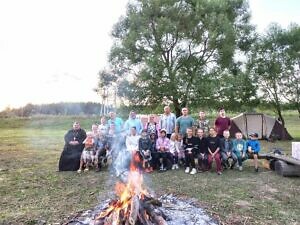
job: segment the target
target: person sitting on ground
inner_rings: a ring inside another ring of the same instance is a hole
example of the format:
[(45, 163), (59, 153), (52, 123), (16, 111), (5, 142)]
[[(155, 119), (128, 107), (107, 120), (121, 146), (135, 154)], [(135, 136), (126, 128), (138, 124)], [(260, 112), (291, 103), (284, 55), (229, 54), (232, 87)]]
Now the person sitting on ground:
[(177, 136), (176, 144), (178, 149), (179, 149), (178, 160), (179, 165), (184, 166), (185, 166), (185, 152), (183, 144), (183, 137), (182, 135), (178, 133)]
[(152, 113), (149, 117), (148, 121), (145, 125), (144, 130), (145, 128), (149, 136), (151, 133), (155, 133), (156, 135), (156, 137), (158, 137), (158, 133), (160, 129), (159, 128), (159, 124), (154, 121), (155, 117)]
[[(247, 148), (247, 144), (245, 140), (244, 141), (243, 136), (241, 132), (236, 132), (235, 137), (235, 139), (233, 141), (233, 153), (236, 155), (238, 163), (239, 169), (241, 172), (243, 169), (242, 165), (243, 161), (247, 160), (248, 157), (246, 152)], [(233, 165), (232, 165), (233, 167), (235, 166)]]
[(138, 133), (138, 136), (141, 132), (143, 128), (143, 127), (142, 123), (140, 119), (136, 117), (136, 113), (135, 111), (131, 111), (129, 115), (129, 117), (126, 121), (124, 125), (124, 129), (127, 134), (130, 134), (132, 126), (133, 127), (135, 127), (137, 135)]
[(188, 115), (189, 111), (187, 107), (183, 107), (185, 108), (182, 108), (182, 116), (179, 117), (176, 121), (175, 133), (179, 133), (183, 135), (184, 136), (186, 136), (187, 128), (192, 128), (192, 132), (194, 133), (194, 120), (189, 114)]
[(210, 134), (208, 138), (208, 153), (209, 151), (208, 158), (208, 168), (211, 169), (213, 161), (214, 159), (216, 163), (216, 171), (218, 175), (221, 175), (222, 173), (222, 169), (220, 155), (220, 140), (215, 129), (216, 128), (211, 127), (209, 130), (209, 134)]
[(179, 149), (179, 145), (176, 143), (177, 139), (177, 137), (176, 133), (174, 133), (171, 135), (170, 142), (170, 152), (172, 155), (172, 170), (179, 169), (178, 162)]
[(226, 116), (225, 110), (224, 108), (220, 108), (219, 111), (219, 115), (215, 121), (215, 127), (217, 132), (217, 136), (218, 134), (219, 138), (223, 138), (223, 131), (226, 130), (230, 130), (231, 122), (230, 118)]
[(140, 139), (139, 140), (139, 152), (143, 161), (143, 167), (144, 171), (148, 173), (153, 171), (153, 169), (151, 165), (151, 161), (152, 157), (151, 152), (151, 141), (149, 137), (146, 129), (143, 129), (141, 135)]
[[(209, 126), (209, 121), (206, 117), (206, 115), (204, 111), (199, 111), (199, 118), (196, 122), (196, 128), (198, 129), (202, 129), (204, 131), (204, 135), (207, 136), (208, 136), (209, 130), (210, 124)], [(198, 132), (198, 130), (195, 131)], [(197, 137), (197, 132), (196, 135)]]
[(255, 170), (255, 172), (258, 172), (258, 156), (260, 149), (260, 144), (258, 140), (258, 135), (257, 133), (253, 133), (248, 136), (250, 136), (250, 140), (247, 141), (247, 150), (249, 155), (253, 155)]
[(76, 121), (73, 124), (73, 128), (66, 133), (64, 137), (65, 143), (65, 145), (60, 157), (59, 164), (59, 171), (77, 171), (80, 165), (80, 159), (84, 146), (83, 141), (84, 141), (86, 137), (86, 133), (82, 128), (81, 130), (80, 123)]
[(82, 172), (83, 167), (85, 167), (84, 171), (89, 171), (89, 166), (91, 166), (93, 157), (93, 151), (95, 146), (93, 133), (91, 132), (87, 132), (87, 136), (83, 143), (85, 146), (83, 151), (81, 155), (80, 164), (80, 166), (77, 172), (80, 173)]
[(200, 127), (197, 131), (197, 138), (198, 156), (198, 171), (201, 172), (207, 171), (208, 167), (208, 161), (207, 163), (208, 153), (208, 142), (206, 137), (205, 136), (204, 130), (201, 128)]
[[(233, 151), (233, 143), (231, 139), (230, 138), (230, 134), (229, 130), (224, 130), (223, 133), (224, 138), (221, 139), (220, 145), (222, 164), (224, 169), (231, 168), (229, 169), (233, 169), (237, 161), (237, 157)], [(233, 161), (230, 165), (229, 161), (230, 157)]]
[(187, 128), (187, 132), (186, 130), (187, 136), (183, 138), (183, 143), (185, 151), (185, 173), (189, 173), (193, 175), (197, 173), (195, 162), (195, 157), (197, 149), (197, 138), (193, 136), (193, 130), (190, 126), (190, 128)]
[(160, 164), (160, 171), (164, 171), (167, 169), (168, 165), (168, 159), (170, 159), (171, 158), (169, 150), (169, 140), (166, 136), (166, 130), (162, 129), (161, 131), (160, 129), (160, 135), (157, 140), (156, 143), (156, 148), (158, 152), (158, 156)]

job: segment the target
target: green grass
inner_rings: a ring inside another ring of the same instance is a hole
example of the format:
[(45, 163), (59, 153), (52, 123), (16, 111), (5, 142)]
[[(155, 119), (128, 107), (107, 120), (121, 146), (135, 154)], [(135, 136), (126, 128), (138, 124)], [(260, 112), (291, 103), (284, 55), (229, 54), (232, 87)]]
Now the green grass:
[[(93, 171), (79, 175), (74, 172), (56, 172), (58, 161), (63, 145), (63, 135), (71, 126), (73, 120), (78, 119), (82, 124), (83, 128), (88, 129), (97, 118), (63, 117), (37, 117), (29, 119), (23, 119), (17, 118), (0, 120), (0, 209), (0, 224), (37, 224), (43, 220), (48, 224), (58, 224), (79, 212), (93, 207), (100, 201), (107, 198), (108, 194), (113, 191), (113, 181), (107, 171), (97, 173)], [(273, 172), (263, 168), (258, 174), (254, 174), (251, 161), (247, 161), (243, 172), (233, 171), (225, 171), (222, 176), (217, 176), (215, 172), (209, 172), (192, 176), (184, 174), (183, 170), (177, 171), (168, 171), (164, 173), (154, 173), (147, 176), (145, 180), (149, 187), (158, 194), (173, 193), (183, 197), (195, 198), (208, 212), (225, 224), (298, 224), (300, 220), (300, 178), (282, 178)], [(290, 116), (287, 120), (288, 128), (292, 135), (300, 138), (299, 129), (299, 119), (295, 116)], [(290, 154), (291, 142), (278, 142), (272, 143), (262, 142), (264, 152), (275, 146), (283, 147)]]

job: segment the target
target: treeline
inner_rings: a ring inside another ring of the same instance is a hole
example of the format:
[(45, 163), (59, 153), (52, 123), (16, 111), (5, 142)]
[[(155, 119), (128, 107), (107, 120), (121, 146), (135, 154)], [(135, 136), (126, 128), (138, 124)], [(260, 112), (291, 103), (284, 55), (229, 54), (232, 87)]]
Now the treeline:
[(36, 105), (34, 104), (28, 104), (23, 107), (17, 108), (10, 108), (8, 107), (0, 113), (1, 118), (2, 117), (15, 117), (13, 116), (22, 117), (27, 117), (35, 115), (99, 115), (99, 114), (101, 110), (101, 104), (92, 102), (82, 103), (84, 102), (76, 103), (67, 103), (61, 102), (63, 103), (41, 104)]

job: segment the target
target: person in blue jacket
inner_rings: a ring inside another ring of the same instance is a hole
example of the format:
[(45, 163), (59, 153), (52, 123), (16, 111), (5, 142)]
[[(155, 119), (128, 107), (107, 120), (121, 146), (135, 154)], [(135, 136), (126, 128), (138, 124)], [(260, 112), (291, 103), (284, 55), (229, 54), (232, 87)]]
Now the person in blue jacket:
[(255, 171), (258, 172), (258, 155), (260, 151), (260, 144), (258, 140), (258, 135), (257, 133), (253, 133), (248, 136), (250, 136), (250, 140), (248, 140), (247, 145), (247, 149), (250, 156), (252, 154), (254, 159)]

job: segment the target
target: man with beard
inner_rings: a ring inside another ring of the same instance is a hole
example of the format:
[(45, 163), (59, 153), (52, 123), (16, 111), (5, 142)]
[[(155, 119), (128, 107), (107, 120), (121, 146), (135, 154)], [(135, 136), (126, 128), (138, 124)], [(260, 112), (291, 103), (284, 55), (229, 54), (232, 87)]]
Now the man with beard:
[(66, 133), (64, 137), (65, 143), (65, 145), (59, 161), (59, 171), (77, 171), (79, 167), (81, 154), (83, 150), (84, 146), (83, 141), (85, 140), (86, 136), (86, 132), (82, 129), (81, 128), (79, 122), (74, 122), (73, 124), (73, 128)]

